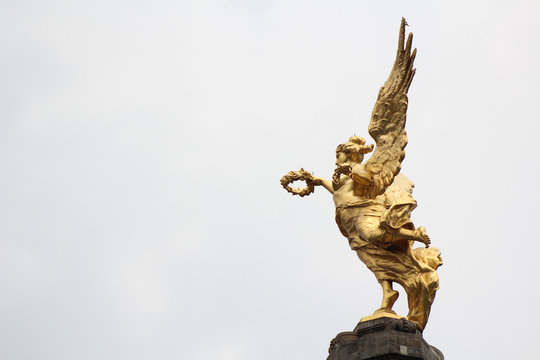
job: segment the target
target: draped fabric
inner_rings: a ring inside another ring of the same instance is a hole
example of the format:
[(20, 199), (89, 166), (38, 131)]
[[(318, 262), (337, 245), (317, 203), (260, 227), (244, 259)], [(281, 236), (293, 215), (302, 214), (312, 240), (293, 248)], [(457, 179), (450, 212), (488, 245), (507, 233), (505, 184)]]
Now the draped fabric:
[(403, 211), (403, 206), (397, 206), (387, 209), (381, 203), (371, 200), (342, 205), (336, 208), (336, 221), (343, 235), (348, 238), (350, 246), (355, 251), (362, 262), (372, 271), (379, 282), (386, 280), (398, 283), (404, 288), (408, 296), (409, 312), (407, 319), (415, 322), (423, 329), (426, 325), (430, 310), (438, 285), (438, 277), (435, 269), (429, 266), (429, 258), (438, 256), (440, 252), (435, 248), (427, 252), (422, 249), (412, 249), (412, 241), (407, 240), (393, 241), (391, 233), (379, 226), (381, 218), (392, 219), (388, 224), (393, 227), (400, 223), (404, 227), (410, 228), (412, 223), (408, 217), (411, 211)]

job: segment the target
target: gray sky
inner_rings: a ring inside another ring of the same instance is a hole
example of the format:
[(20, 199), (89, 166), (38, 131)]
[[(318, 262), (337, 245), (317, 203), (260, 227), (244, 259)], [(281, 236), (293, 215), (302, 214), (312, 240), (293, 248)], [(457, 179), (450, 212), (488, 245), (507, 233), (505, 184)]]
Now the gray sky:
[[(408, 130), (409, 142), (402, 172), (415, 182), (418, 205), (412, 216), (417, 225), (425, 225), (434, 245), (442, 249), (445, 265), (438, 270), (441, 284), (424, 337), (451, 359), (538, 358), (536, 342), (539, 297), (537, 259), (540, 248), (537, 230), (539, 123), (537, 112), (540, 77), (540, 3), (536, 1), (386, 1), (382, 2), (352, 1), (29, 1), (19, 0), (0, 3), (0, 191), (0, 351), (1, 359), (91, 359), (282, 360), (325, 359), (330, 339), (379, 307), (380, 291), (377, 281), (353, 253), (335, 225), (331, 196), (322, 189), (307, 198), (292, 197), (279, 186), (279, 177), (302, 166), (320, 176), (331, 177), (335, 146), (354, 134), (366, 137), (372, 105), (392, 66), (401, 16), (405, 16), (415, 37), (417, 73), (409, 94)], [(406, 301), (403, 293), (396, 309), (405, 315)]]

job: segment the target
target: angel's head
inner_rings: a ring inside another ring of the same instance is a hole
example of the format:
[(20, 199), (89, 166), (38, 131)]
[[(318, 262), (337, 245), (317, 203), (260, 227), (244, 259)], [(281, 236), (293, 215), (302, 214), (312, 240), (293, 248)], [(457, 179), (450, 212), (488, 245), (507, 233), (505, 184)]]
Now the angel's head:
[(336, 164), (339, 165), (351, 162), (360, 163), (363, 161), (364, 154), (368, 153), (373, 151), (374, 144), (365, 145), (365, 139), (357, 136), (350, 137), (348, 142), (338, 145), (336, 152)]

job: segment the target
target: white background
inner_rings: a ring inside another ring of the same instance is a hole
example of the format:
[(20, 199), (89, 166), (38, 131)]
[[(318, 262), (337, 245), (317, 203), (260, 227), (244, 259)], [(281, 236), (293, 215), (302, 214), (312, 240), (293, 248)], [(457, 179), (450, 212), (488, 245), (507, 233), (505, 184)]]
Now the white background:
[[(395, 54), (400, 18), (405, 16), (415, 36), (417, 73), (409, 93), (408, 129), (409, 142), (402, 172), (415, 182), (418, 207), (412, 215), (416, 225), (425, 225), (434, 245), (442, 250), (445, 264), (439, 271), (441, 285), (424, 335), (427, 341), (441, 349), (448, 359), (537, 359), (538, 285), (539, 120), (540, 8), (539, 1), (297, 1), (120, 1), (3, 1), (0, 5), (0, 335), (0, 359), (90, 359), (283, 360), (324, 359), (330, 339), (379, 307), (381, 293), (375, 278), (357, 258), (337, 229), (331, 196), (321, 188), (308, 198), (290, 197), (278, 183), (283, 173), (303, 167), (327, 178), (332, 175), (335, 147), (353, 134), (368, 137), (367, 126), (377, 93), (390, 71)], [(401, 295), (396, 310), (406, 314), (405, 295)]]

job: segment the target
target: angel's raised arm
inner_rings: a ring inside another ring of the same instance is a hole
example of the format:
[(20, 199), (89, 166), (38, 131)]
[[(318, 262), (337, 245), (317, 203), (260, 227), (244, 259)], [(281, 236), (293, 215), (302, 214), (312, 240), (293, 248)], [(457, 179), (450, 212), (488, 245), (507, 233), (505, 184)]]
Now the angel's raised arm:
[(313, 182), (315, 186), (319, 185), (322, 186), (333, 195), (334, 191), (332, 181), (330, 181), (326, 179), (314, 176), (313, 178)]

